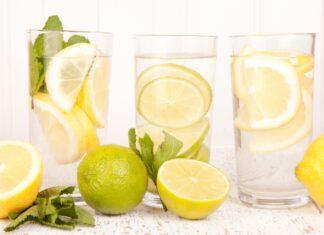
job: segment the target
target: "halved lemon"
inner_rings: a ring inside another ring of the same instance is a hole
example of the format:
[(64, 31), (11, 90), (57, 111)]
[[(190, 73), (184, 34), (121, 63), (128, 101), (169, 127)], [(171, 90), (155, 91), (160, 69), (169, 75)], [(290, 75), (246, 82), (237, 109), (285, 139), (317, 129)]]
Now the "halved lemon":
[(150, 82), (156, 79), (163, 77), (174, 77), (181, 78), (193, 84), (200, 90), (205, 102), (204, 106), (205, 112), (208, 112), (212, 101), (212, 90), (208, 82), (205, 80), (203, 76), (196, 71), (187, 67), (176, 64), (168, 63), (170, 64), (160, 64), (154, 65), (150, 67), (145, 70), (138, 76), (136, 84), (137, 96), (141, 93), (142, 89)]
[(100, 144), (99, 138), (98, 138), (95, 127), (94, 126), (88, 117), (81, 108), (80, 108), (76, 105), (75, 105), (72, 110), (72, 115), (73, 113), (79, 122), (80, 128), (82, 128), (83, 132), (83, 137), (85, 141), (87, 151), (89, 151), (95, 147), (99, 146)]
[(50, 61), (46, 70), (45, 79), (48, 92), (57, 106), (66, 111), (70, 111), (74, 104), (81, 88), (84, 80), (93, 62), (94, 58), (96, 54), (96, 48), (92, 45), (88, 43), (78, 43), (71, 46), (67, 47), (56, 54)]
[(42, 160), (37, 150), (32, 146), (30, 144), (18, 141), (1, 141), (0, 144), (0, 212), (0, 218), (6, 218), (10, 212), (21, 212), (32, 204), (36, 198), (41, 183), (42, 171)]
[(97, 57), (94, 62), (88, 76), (85, 81), (82, 89), (78, 97), (78, 104), (86, 113), (96, 127), (104, 127), (107, 115), (108, 91), (109, 80), (110, 62), (109, 58), (105, 57)]
[(228, 194), (230, 186), (229, 180), (227, 178), (221, 171), (206, 163), (199, 161), (179, 158), (167, 161), (160, 167), (157, 178), (157, 185), (158, 191), (163, 202), (169, 210), (181, 217), (188, 219), (200, 219), (206, 217), (218, 208), (226, 198)]
[(249, 57), (244, 59), (244, 68), (243, 75), (247, 90), (247, 98), (244, 105), (238, 110), (238, 114), (235, 120), (235, 124), (239, 129), (248, 131), (255, 130), (261, 130), (275, 128), (280, 126), (292, 119), (298, 110), (301, 98), (300, 80), (299, 79), (295, 68), (285, 61), (282, 61), (268, 57)]
[(191, 155), (197, 152), (209, 131), (209, 121), (205, 118), (200, 121), (190, 126), (184, 128), (174, 129), (165, 129), (161, 128), (151, 125), (144, 125), (137, 128), (138, 135), (141, 137), (146, 133), (151, 137), (154, 143), (154, 151), (156, 151), (161, 142), (164, 140), (164, 136), (163, 131), (165, 131), (176, 138), (181, 141), (183, 145), (181, 149), (178, 154), (186, 157)]
[(79, 159), (85, 152), (87, 147), (84, 138), (83, 134), (84, 134), (83, 130), (79, 123), (79, 121), (73, 113), (73, 111), (70, 113), (62, 111), (53, 101), (49, 95), (42, 93), (36, 93), (33, 98), (34, 109), (39, 120), (45, 138), (51, 151), (52, 155), (58, 164), (65, 164), (73, 162)]
[(142, 90), (138, 97), (138, 110), (142, 117), (152, 124), (158, 126), (172, 128), (179, 128), (189, 126), (200, 120), (205, 114), (205, 100), (199, 88), (193, 83), (181, 78), (169, 77), (164, 77), (162, 78), (156, 79), (146, 84)]
[(300, 105), (297, 113), (292, 120), (280, 127), (268, 130), (252, 133), (251, 141), (249, 147), (252, 152), (265, 152), (276, 151), (281, 149), (286, 148), (296, 143), (311, 134), (312, 127), (312, 123), (313, 115), (312, 117), (313, 110), (312, 97), (306, 89), (302, 89), (302, 101)]

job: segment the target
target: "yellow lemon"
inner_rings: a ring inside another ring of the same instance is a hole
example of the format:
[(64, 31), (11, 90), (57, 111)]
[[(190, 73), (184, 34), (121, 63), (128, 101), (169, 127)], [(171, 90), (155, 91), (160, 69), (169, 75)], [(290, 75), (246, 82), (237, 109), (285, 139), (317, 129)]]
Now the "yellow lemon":
[(295, 170), (296, 176), (304, 185), (307, 189), (310, 195), (313, 199), (315, 201), (319, 204), (324, 206), (324, 134), (313, 141), (305, 153), (302, 161), (298, 165)]
[(6, 218), (10, 212), (21, 212), (32, 204), (36, 198), (41, 183), (42, 171), (42, 160), (37, 150), (29, 144), (17, 141), (1, 141), (0, 144), (0, 212), (0, 218)]

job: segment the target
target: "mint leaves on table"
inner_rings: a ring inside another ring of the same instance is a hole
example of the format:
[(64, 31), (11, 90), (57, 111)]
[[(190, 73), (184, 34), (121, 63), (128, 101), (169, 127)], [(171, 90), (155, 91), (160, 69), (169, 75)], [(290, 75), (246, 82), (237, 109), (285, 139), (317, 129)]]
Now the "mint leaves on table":
[(68, 195), (73, 193), (74, 187), (57, 186), (52, 188), (47, 189), (40, 192), (32, 206), (27, 209), (21, 213), (14, 213), (8, 214), (11, 222), (3, 231), (9, 232), (17, 228), (21, 225), (28, 222), (35, 222), (44, 225), (58, 228), (68, 230), (74, 229), (76, 224), (83, 224), (89, 226), (95, 226), (95, 221), (91, 214), (84, 209), (75, 205), (74, 199)]
[(148, 175), (156, 185), (156, 180), (159, 168), (161, 167), (164, 162), (175, 158), (182, 157), (177, 155), (182, 147), (182, 142), (178, 140), (174, 137), (166, 132), (164, 132), (165, 137), (163, 142), (159, 146), (155, 154), (154, 151), (154, 144), (152, 140), (148, 134), (146, 134), (142, 137), (138, 138), (139, 146), (140, 146), (140, 150), (137, 149), (137, 139), (135, 129), (131, 128), (128, 133), (129, 145), (132, 150), (137, 153), (144, 163), (147, 169)]
[(30, 42), (29, 49), (30, 61), (29, 65), (30, 71), (30, 92), (32, 96), (39, 91), (46, 91), (45, 76), (46, 69), (47, 65), (52, 57), (57, 53), (66, 47), (78, 43), (91, 43), (86, 37), (79, 35), (73, 35), (65, 42), (62, 34), (63, 28), (62, 23), (57, 15), (49, 16), (43, 28), (46, 32), (39, 34), (35, 40), (34, 43)]

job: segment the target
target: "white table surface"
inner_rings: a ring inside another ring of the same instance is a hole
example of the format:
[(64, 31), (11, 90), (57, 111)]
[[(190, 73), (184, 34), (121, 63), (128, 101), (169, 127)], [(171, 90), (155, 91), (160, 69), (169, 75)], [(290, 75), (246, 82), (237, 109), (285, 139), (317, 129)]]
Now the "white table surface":
[(324, 214), (320, 214), (317, 208), (311, 203), (303, 207), (295, 209), (275, 210), (268, 210), (251, 208), (241, 204), (237, 197), (237, 191), (235, 185), (235, 164), (232, 150), (219, 150), (214, 150), (212, 163), (219, 168), (228, 174), (231, 179), (232, 186), (229, 198), (224, 203), (222, 207), (215, 213), (203, 220), (195, 221), (185, 220), (178, 217), (169, 212), (164, 212), (161, 210), (147, 207), (141, 204), (132, 211), (126, 214), (117, 216), (106, 216), (97, 214), (95, 217), (96, 221), (96, 227), (92, 228), (77, 226), (75, 230), (71, 231), (64, 231), (35, 224), (24, 225), (15, 231), (10, 233), (4, 233), (3, 228), (9, 222), (5, 220), (0, 220), (0, 234), (25, 235), (39, 234), (40, 235), (52, 235), (69, 234), (73, 235), (130, 234), (142, 235), (151, 234), (184, 234), (188, 235), (197, 234), (259, 234), (289, 235), (308, 234), (324, 234)]

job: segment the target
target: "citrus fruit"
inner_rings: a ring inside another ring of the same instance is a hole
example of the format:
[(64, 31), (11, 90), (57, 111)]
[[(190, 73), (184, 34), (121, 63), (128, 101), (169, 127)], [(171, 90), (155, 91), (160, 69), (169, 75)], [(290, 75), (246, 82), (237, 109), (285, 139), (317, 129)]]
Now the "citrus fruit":
[(79, 105), (86, 113), (96, 127), (104, 127), (107, 114), (108, 90), (108, 84), (109, 68), (110, 62), (108, 58), (102, 57), (97, 57), (94, 61), (93, 65), (87, 77), (84, 82), (82, 89), (78, 97), (78, 101), (77, 101)]
[(78, 180), (78, 186), (82, 196), (89, 206), (102, 213), (107, 214), (119, 214), (124, 213), (132, 209), (141, 202), (147, 187), (148, 177), (144, 163), (141, 160), (133, 151), (128, 148), (116, 145), (103, 145), (95, 148), (85, 156), (79, 164), (77, 176)]
[(66, 111), (70, 111), (74, 104), (76, 100), (85, 78), (93, 62), (96, 52), (96, 48), (92, 45), (88, 43), (77, 43), (62, 50), (57, 53), (50, 61), (46, 70), (45, 79), (48, 92), (52, 98), (55, 103), (62, 109)]
[(49, 147), (51, 151), (52, 155), (58, 164), (65, 164), (73, 162), (79, 159), (83, 155), (86, 150), (86, 143), (85, 143), (83, 130), (77, 118), (73, 113), (75, 111), (69, 112), (65, 112), (60, 109), (53, 101), (50, 96), (44, 93), (38, 93), (33, 96), (33, 105), (44, 135), (47, 141)]
[(320, 205), (324, 206), (324, 135), (321, 136), (314, 140), (310, 145), (305, 153), (303, 158), (301, 162), (297, 166), (295, 172), (297, 177), (304, 185), (308, 191), (313, 200), (317, 202)]
[(150, 136), (154, 143), (154, 150), (155, 152), (164, 139), (163, 130), (176, 138), (181, 141), (183, 145), (178, 154), (186, 157), (191, 154), (197, 152), (205, 138), (208, 133), (210, 125), (208, 120), (205, 118), (190, 126), (182, 128), (176, 129), (165, 129), (154, 126), (149, 124), (141, 126), (137, 128), (137, 132), (140, 137), (143, 137), (146, 132)]
[(283, 125), (277, 128), (251, 133), (252, 137), (250, 142), (249, 147), (252, 152), (263, 152), (276, 151), (281, 149), (286, 148), (296, 143), (311, 134), (312, 127), (312, 123), (313, 115), (312, 117), (313, 110), (312, 97), (306, 89), (302, 89), (302, 101), (300, 105), (296, 115), (290, 121)]
[(209, 162), (210, 156), (210, 152), (209, 148), (205, 145), (203, 144), (198, 151), (199, 152), (194, 153), (193, 155), (189, 157), (190, 159), (195, 160), (201, 161), (207, 163)]
[(303, 76), (299, 79), (301, 80), (302, 87), (304, 87), (313, 98), (313, 92), (314, 88), (313, 90), (314, 84), (314, 78), (309, 78), (305, 76)]
[(0, 141), (0, 209), (0, 218), (6, 218), (10, 212), (21, 212), (32, 204), (36, 198), (40, 187), (42, 174), (42, 160), (37, 150), (29, 144), (17, 141)]
[(169, 160), (164, 163), (159, 170), (157, 180), (157, 186), (161, 199), (168, 209), (179, 216), (188, 219), (200, 219), (207, 216), (217, 209), (227, 197), (229, 190), (230, 184), (228, 180), (221, 171), (206, 163), (199, 161), (179, 158), (177, 159)]
[(137, 96), (142, 90), (146, 84), (156, 79), (163, 77), (173, 77), (180, 78), (192, 83), (200, 90), (205, 102), (205, 107), (204, 105), (205, 112), (208, 112), (211, 104), (212, 98), (212, 90), (208, 82), (196, 71), (187, 67), (176, 64), (168, 63), (170, 64), (160, 64), (154, 65), (150, 67), (145, 70), (138, 76), (136, 84)]
[(83, 137), (85, 141), (86, 146), (86, 150), (88, 151), (100, 145), (100, 142), (95, 129), (92, 123), (88, 117), (81, 108), (79, 108), (76, 104), (72, 109), (71, 113), (72, 112), (79, 122), (79, 124), (80, 128), (83, 130)]
[(238, 114), (235, 120), (235, 125), (242, 130), (261, 130), (275, 128), (280, 126), (292, 119), (298, 110), (301, 98), (301, 87), (297, 72), (289, 63), (268, 57), (249, 57), (244, 59), (244, 68), (243, 75), (248, 94), (244, 105), (238, 110)]
[(201, 92), (194, 84), (186, 80), (172, 77), (163, 77), (152, 81), (145, 85), (138, 97), (138, 112), (150, 123), (159, 126), (173, 128), (179, 128), (191, 125), (195, 123), (205, 115), (205, 102)]

